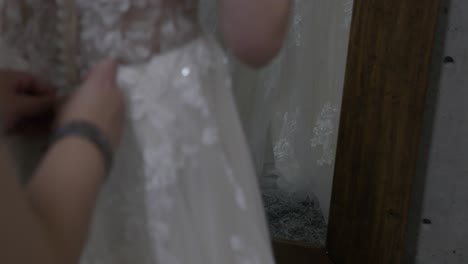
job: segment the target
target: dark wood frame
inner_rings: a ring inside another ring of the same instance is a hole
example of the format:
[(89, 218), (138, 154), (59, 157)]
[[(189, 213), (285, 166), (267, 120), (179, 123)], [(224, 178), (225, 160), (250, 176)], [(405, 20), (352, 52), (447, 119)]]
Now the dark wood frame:
[(351, 32), (344, 90), (331, 205), (327, 247), (323, 250), (289, 242), (279, 241), (274, 242), (278, 264), (325, 263), (348, 264), (401, 264), (405, 239), (413, 178), (415, 174), (418, 151), (431, 66), (431, 60), (440, 0), (354, 0), (354, 12)]

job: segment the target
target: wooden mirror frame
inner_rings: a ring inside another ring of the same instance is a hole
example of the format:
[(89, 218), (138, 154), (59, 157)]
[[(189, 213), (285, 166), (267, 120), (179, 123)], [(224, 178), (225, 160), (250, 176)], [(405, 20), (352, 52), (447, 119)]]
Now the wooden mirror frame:
[(401, 263), (404, 248), (413, 179), (415, 175), (427, 91), (429, 83), (433, 46), (437, 23), (440, 0), (354, 0), (354, 12), (350, 38), (340, 123), (328, 233), (327, 248), (315, 248), (292, 242), (274, 241), (274, 248), (278, 264), (325, 263), (348, 264), (396, 264)]

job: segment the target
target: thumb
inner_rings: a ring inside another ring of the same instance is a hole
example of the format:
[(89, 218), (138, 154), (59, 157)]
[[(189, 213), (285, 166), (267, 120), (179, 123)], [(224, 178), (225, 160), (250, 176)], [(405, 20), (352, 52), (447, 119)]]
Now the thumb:
[(86, 78), (85, 84), (104, 85), (110, 85), (111, 87), (115, 86), (116, 80), (117, 64), (114, 60), (110, 59), (106, 59), (97, 63), (91, 70)]

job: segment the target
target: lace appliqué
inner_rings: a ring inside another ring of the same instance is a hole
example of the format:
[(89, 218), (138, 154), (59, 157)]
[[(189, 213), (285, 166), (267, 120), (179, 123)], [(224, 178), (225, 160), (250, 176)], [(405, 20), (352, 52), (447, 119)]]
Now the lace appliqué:
[[(211, 166), (206, 162), (217, 162), (225, 171), (213, 176), (224, 177), (231, 187), (223, 191), (228, 193), (223, 199), (231, 200), (235, 206), (230, 209), (242, 213), (251, 208), (246, 195), (221, 147), (220, 136), (216, 122), (213, 100), (209, 87), (216, 89), (225, 89), (231, 86), (229, 81), (224, 88), (211, 83), (211, 79), (222, 78), (226, 81), (227, 75), (221, 71), (225, 65), (222, 52), (214, 52), (219, 48), (210, 40), (202, 39), (194, 42), (174, 52), (154, 57), (146, 63), (122, 67), (119, 71), (118, 78), (120, 86), (124, 88), (129, 100), (130, 119), (134, 126), (137, 149), (141, 150), (142, 161), (141, 165), (143, 169), (140, 177), (141, 184), (127, 184), (128, 180), (111, 178), (109, 184), (119, 184), (110, 188), (112, 190), (122, 190), (127, 198), (121, 202), (129, 213), (143, 205), (142, 211), (151, 216), (151, 222), (146, 224), (137, 222), (141, 215), (133, 217), (129, 215), (120, 247), (125, 256), (141, 251), (139, 248), (145, 248), (144, 244), (134, 245), (133, 237), (145, 238), (140, 232), (147, 230), (154, 232), (143, 243), (149, 244), (159, 263), (178, 264), (185, 263), (176, 252), (177, 248), (174, 237), (185, 237), (178, 233), (183, 225), (177, 224), (186, 220), (185, 213), (197, 208), (190, 207), (191, 201), (179, 202), (178, 195), (187, 196), (196, 188), (190, 189), (187, 181), (202, 182), (209, 179), (204, 171)], [(246, 250), (253, 247), (247, 243), (237, 243), (231, 249), (238, 260), (232, 263), (261, 263), (240, 261), (257, 259), (257, 253)], [(104, 258), (113, 258), (96, 249), (95, 245), (91, 243), (86, 259), (87, 263), (97, 263)], [(122, 206), (104, 202), (104, 207), (99, 207), (98, 211), (114, 211)], [(140, 263), (154, 263), (144, 261), (152, 257), (142, 256), (135, 259)], [(187, 188), (188, 194), (180, 193), (180, 188)], [(139, 194), (144, 194), (145, 201), (138, 200)], [(116, 196), (112, 193), (107, 193), (106, 198)], [(195, 241), (184, 241), (189, 244)]]
[(295, 108), (297, 109), (293, 112), (288, 112), (284, 113), (283, 118), (283, 126), (281, 132), (281, 136), (277, 143), (275, 144), (274, 149), (274, 154), (276, 162), (286, 162), (295, 155), (294, 150), (294, 135), (297, 129), (297, 123), (300, 112), (299, 108)]
[(280, 135), (273, 148), (273, 152), (275, 160), (275, 166), (278, 170), (279, 176), (277, 179), (278, 188), (282, 189), (288, 189), (292, 190), (290, 187), (294, 186), (294, 182), (301, 174), (301, 165), (298, 159), (295, 146), (296, 142), (296, 135), (299, 117), (301, 113), (298, 106), (293, 112), (285, 112), (283, 116), (283, 124), (281, 130)]
[(56, 17), (50, 14), (55, 14), (55, 6), (53, 2), (48, 1), (26, 0), (4, 0), (0, 2), (0, 44), (2, 51), (6, 56), (1, 59), (0, 65), (5, 68), (13, 68), (19, 70), (25, 70), (42, 77), (42, 78), (55, 80), (55, 70), (51, 67), (56, 61), (56, 46), (55, 46), (57, 34), (56, 29)]
[(155, 0), (76, 0), (81, 16), (81, 61), (83, 67), (97, 58), (109, 56), (120, 59), (126, 62), (141, 62), (147, 60), (154, 54), (183, 44), (195, 36), (196, 32), (195, 16), (191, 16), (191, 10), (196, 10), (195, 1), (189, 0), (180, 1), (185, 4), (166, 7), (167, 1)]
[(327, 102), (322, 109), (317, 118), (315, 126), (313, 130), (313, 136), (310, 142), (312, 148), (322, 147), (322, 154), (321, 159), (317, 160), (317, 164), (321, 166), (326, 165), (332, 165), (334, 159), (335, 153), (333, 144), (335, 137), (334, 138), (335, 130), (335, 118), (338, 113), (338, 109), (332, 106), (330, 102)]

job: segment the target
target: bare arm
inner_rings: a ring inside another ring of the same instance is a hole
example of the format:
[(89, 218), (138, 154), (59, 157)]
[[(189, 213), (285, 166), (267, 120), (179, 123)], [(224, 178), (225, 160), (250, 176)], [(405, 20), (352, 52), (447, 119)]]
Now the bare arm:
[(56, 264), (61, 263), (57, 260), (55, 245), (52, 238), (38, 216), (34, 212), (27, 198), (24, 194), (24, 190), (18, 181), (15, 172), (13, 164), (6, 150), (5, 146), (1, 143), (0, 148), (0, 207), (2, 211), (0, 218), (0, 231), (2, 235), (0, 237), (0, 262), (4, 263), (27, 264), (31, 263), (44, 264)]
[(278, 53), (282, 46), (284, 36), (287, 30), (288, 21), (290, 6), (290, 0), (220, 0), (220, 4), (221, 24), (224, 37), (228, 46), (240, 60), (252, 67), (258, 68), (264, 66)]
[[(80, 256), (87, 236), (89, 224), (99, 191), (105, 176), (104, 158), (95, 145), (86, 139), (75, 137), (68, 137), (56, 142), (42, 162), (28, 186), (27, 191), (34, 209), (44, 222), (48, 224), (48, 230), (54, 237), (63, 250), (65, 263), (76, 263)], [(88, 78), (67, 104), (60, 118), (62, 125), (75, 120), (84, 121), (94, 124), (107, 136), (114, 148), (118, 146), (122, 129), (124, 108), (122, 93), (117, 89), (115, 81), (116, 65), (111, 60), (98, 64)]]
[(27, 264), (25, 263), (52, 264), (59, 263), (56, 253), (59, 252), (55, 247), (54, 239), (48, 232), (39, 216), (35, 214), (34, 210), (25, 194), (23, 186), (19, 183), (14, 164), (8, 152), (3, 135), (13, 133), (26, 132), (24, 124), (38, 124), (32, 120), (38, 120), (50, 115), (51, 110), (55, 105), (56, 100), (53, 88), (47, 84), (38, 80), (29, 74), (23, 72), (1, 69), (0, 74), (0, 117), (1, 121), (0, 134), (0, 228), (0, 263)]
[[(49, 264), (71, 264), (78, 263), (86, 238), (91, 217), (96, 201), (97, 196), (105, 175), (104, 158), (94, 144), (85, 139), (71, 136), (57, 141), (48, 151), (28, 185), (25, 191), (15, 178), (12, 168), (8, 164), (6, 155), (0, 156), (0, 164), (2, 171), (0, 175), (0, 203), (2, 211), (6, 213), (8, 217), (0, 217), (0, 247), (0, 263), (7, 263), (24, 264), (28, 263)], [(115, 65), (111, 62), (105, 62), (98, 65), (87, 80), (70, 99), (62, 113), (61, 120), (62, 124), (77, 120), (87, 121), (96, 125), (112, 142), (115, 148), (117, 147), (122, 126), (124, 108), (122, 95), (115, 86)]]
[(56, 248), (60, 250), (63, 263), (77, 263), (84, 245), (89, 224), (99, 189), (103, 181), (105, 173), (103, 160), (95, 146), (84, 140), (70, 137), (57, 142), (48, 153), (28, 186), (27, 191), (31, 205), (44, 224), (47, 231), (54, 240)]
[(5, 214), (0, 217), (0, 225), (2, 236), (0, 236), (0, 259), (1, 263), (27, 264), (31, 263), (46, 264), (68, 264), (77, 263), (83, 247), (89, 221), (99, 187), (104, 176), (104, 166), (100, 155), (94, 146), (87, 142), (79, 139), (69, 138), (58, 142), (47, 154), (25, 195), (24, 188), (19, 183), (8, 155), (3, 146), (0, 155), (0, 168), (2, 172), (0, 179), (0, 205)]

